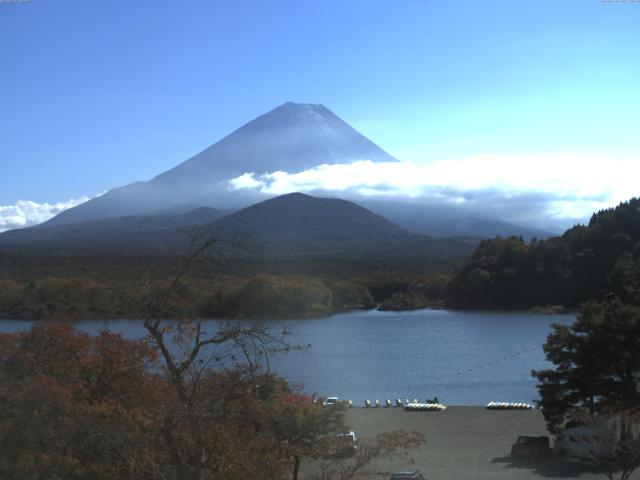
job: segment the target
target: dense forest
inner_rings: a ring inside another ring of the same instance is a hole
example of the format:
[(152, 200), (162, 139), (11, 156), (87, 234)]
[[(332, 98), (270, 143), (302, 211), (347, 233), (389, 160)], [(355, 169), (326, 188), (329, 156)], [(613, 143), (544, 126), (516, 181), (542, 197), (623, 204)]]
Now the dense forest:
[(640, 198), (634, 198), (615, 207), (595, 213), (587, 226), (578, 225), (568, 230), (561, 236), (543, 240), (533, 240), (527, 243), (521, 237), (497, 238), (481, 242), (477, 249), (456, 272), (447, 287), (445, 296), (448, 305), (457, 308), (495, 308), (516, 309), (547, 305), (560, 305), (571, 308), (591, 299), (601, 299), (611, 293), (625, 302), (635, 304), (640, 303)]
[[(336, 261), (321, 259), (290, 261), (268, 261), (210, 258), (193, 266), (189, 278), (181, 287), (190, 303), (193, 315), (202, 318), (237, 318), (250, 317), (273, 318), (320, 316), (351, 309), (380, 307), (386, 309), (422, 308), (441, 304), (446, 284), (455, 264), (449, 261), (429, 262), (352, 260)], [(34, 256), (0, 255), (0, 317), (27, 319), (82, 319), (87, 318), (142, 317), (136, 302), (151, 289), (160, 290), (185, 259), (178, 257), (126, 256)]]

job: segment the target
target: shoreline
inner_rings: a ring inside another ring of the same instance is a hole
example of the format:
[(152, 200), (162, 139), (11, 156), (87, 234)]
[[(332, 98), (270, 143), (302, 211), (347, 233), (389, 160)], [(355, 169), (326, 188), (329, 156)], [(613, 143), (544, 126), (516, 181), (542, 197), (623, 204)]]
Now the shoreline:
[[(266, 321), (270, 322), (328, 318), (343, 314), (362, 312), (378, 312), (386, 314), (395, 314), (407, 312), (434, 311), (447, 311), (465, 313), (476, 312), (502, 314), (530, 314), (549, 317), (577, 314), (578, 309), (567, 309), (562, 312), (550, 313), (544, 313), (536, 312), (531, 309), (469, 309), (433, 306), (422, 308), (398, 310), (381, 309), (379, 305), (374, 308), (365, 307), (359, 308), (338, 309), (330, 311), (321, 311), (307, 312), (306, 314), (277, 317), (260, 316), (216, 318), (197, 318), (193, 320), (208, 321)], [(122, 315), (106, 315), (84, 316), (80, 318), (57, 319), (53, 318), (40, 318), (12, 317), (8, 314), (0, 312), (0, 322), (7, 321), (40, 322), (44, 321), (73, 323), (87, 321), (109, 321), (113, 320), (136, 321), (142, 321), (142, 318)], [(177, 318), (167, 318), (166, 321), (177, 321)]]

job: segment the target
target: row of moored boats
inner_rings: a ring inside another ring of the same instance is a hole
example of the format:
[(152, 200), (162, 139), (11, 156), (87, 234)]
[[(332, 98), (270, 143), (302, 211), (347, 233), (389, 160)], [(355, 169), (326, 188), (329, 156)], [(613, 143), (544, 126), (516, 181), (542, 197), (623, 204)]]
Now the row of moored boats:
[(526, 403), (508, 402), (496, 402), (492, 401), (487, 404), (486, 408), (490, 410), (530, 410), (534, 408), (531, 404)]
[(447, 409), (447, 407), (437, 401), (429, 401), (422, 403), (415, 399), (411, 402), (408, 398), (404, 403), (401, 399), (396, 399), (394, 405), (391, 400), (387, 399), (382, 405), (378, 399), (373, 403), (369, 400), (365, 400), (364, 404), (364, 408), (378, 408), (383, 407), (388, 408), (394, 406), (400, 408), (404, 407), (405, 410), (416, 411), (443, 411)]
[(407, 403), (404, 408), (407, 411), (437, 411), (441, 412), (446, 410), (447, 406), (440, 403)]

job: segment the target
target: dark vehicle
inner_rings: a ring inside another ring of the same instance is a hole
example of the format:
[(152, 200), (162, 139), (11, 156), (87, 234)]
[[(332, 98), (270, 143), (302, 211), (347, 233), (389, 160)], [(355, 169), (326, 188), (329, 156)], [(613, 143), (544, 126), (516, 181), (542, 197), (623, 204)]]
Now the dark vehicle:
[(546, 436), (520, 436), (512, 447), (511, 452), (511, 457), (528, 460), (538, 460), (544, 458), (549, 455), (550, 450), (549, 443), (549, 438)]
[(408, 471), (391, 473), (390, 480), (425, 480), (425, 479), (418, 469), (414, 471)]

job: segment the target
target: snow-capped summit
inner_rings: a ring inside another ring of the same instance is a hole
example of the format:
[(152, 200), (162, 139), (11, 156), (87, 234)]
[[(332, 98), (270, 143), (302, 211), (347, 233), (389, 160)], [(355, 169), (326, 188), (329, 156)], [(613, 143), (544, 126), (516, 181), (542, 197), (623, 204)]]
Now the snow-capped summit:
[(177, 176), (205, 175), (209, 176), (223, 173), (234, 176), (247, 172), (262, 173), (280, 170), (291, 172), (301, 171), (325, 163), (348, 163), (355, 160), (395, 161), (394, 158), (358, 132), (323, 105), (303, 104), (288, 102), (249, 122), (215, 144), (178, 166), (158, 176), (153, 180), (174, 181)]

